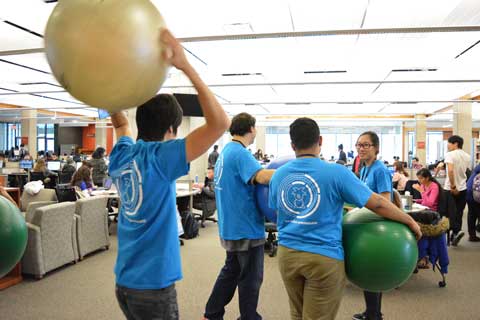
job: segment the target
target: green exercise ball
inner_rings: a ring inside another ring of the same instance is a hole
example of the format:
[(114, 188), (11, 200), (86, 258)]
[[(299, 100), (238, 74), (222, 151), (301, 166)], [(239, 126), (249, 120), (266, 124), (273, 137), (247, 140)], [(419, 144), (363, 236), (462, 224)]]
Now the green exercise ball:
[(348, 279), (357, 286), (367, 291), (380, 292), (391, 290), (401, 285), (407, 281), (414, 270), (418, 259), (418, 250), (416, 238), (407, 226), (400, 223), (387, 220), (364, 208), (348, 212), (343, 219), (343, 243), (345, 254), (345, 266)]
[(20, 213), (18, 208), (4, 197), (0, 196), (0, 278), (9, 273), (22, 257), (26, 248), (27, 242), (27, 227), (24, 219)]
[(161, 57), (164, 49), (159, 42), (161, 28), (165, 27), (164, 20), (155, 6), (150, 0), (60, 0), (50, 15), (45, 32), (45, 49), (48, 62), (57, 81), (74, 97), (88, 105), (113, 112), (139, 106), (156, 95), (165, 79), (167, 71), (167, 64)]

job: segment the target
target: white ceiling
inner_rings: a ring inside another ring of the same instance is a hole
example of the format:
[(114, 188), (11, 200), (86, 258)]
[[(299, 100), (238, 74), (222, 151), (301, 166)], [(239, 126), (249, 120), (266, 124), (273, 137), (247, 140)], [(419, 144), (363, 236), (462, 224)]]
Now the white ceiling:
[[(190, 53), (188, 57), (231, 115), (245, 110), (267, 122), (279, 115), (386, 115), (402, 115), (409, 116), (420, 113), (432, 113), (452, 104), (452, 100), (480, 90), (480, 44), (475, 45), (480, 39), (480, 0), (375, 0), (297, 1), (288, 0), (238, 1), (177, 1), (153, 0), (174, 34), (184, 40), (184, 46)], [(52, 75), (43, 53), (16, 54), (6, 55), (7, 52), (43, 48), (42, 37), (47, 20), (55, 5), (41, 0), (1, 0), (0, 5), (0, 103), (61, 111), (87, 116), (96, 116), (96, 111), (73, 98), (60, 87)], [(188, 92), (192, 90), (189, 82), (179, 71), (172, 69), (162, 91), (169, 92)], [(397, 29), (455, 27), (476, 27), (475, 31), (451, 32), (401, 32)], [(385, 29), (380, 33), (356, 32), (342, 33), (334, 30)], [(303, 36), (292, 32), (331, 31), (329, 35)], [(473, 107), (474, 120), (480, 121), (479, 105), (475, 103)], [(227, 36), (253, 34), (253, 40), (242, 37), (231, 41)], [(437, 116), (432, 119), (447, 120), (453, 118), (451, 112), (443, 116)], [(273, 37), (259, 36), (266, 33), (287, 33), (283, 36)], [(222, 36), (214, 41), (199, 41), (214, 36)], [(23, 93), (43, 92), (37, 95)], [(473, 45), (471, 49), (459, 55)]]

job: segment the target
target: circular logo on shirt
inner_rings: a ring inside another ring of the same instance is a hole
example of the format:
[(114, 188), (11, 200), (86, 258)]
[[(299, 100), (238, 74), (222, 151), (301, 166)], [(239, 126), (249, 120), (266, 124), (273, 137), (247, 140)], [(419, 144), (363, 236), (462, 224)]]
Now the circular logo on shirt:
[(120, 177), (118, 177), (119, 189), (121, 190), (120, 195), (121, 201), (124, 208), (124, 213), (129, 216), (132, 216), (136, 214), (142, 203), (143, 198), (142, 181), (142, 177), (137, 165), (134, 160), (132, 164), (129, 168), (122, 170)]
[(279, 187), (281, 203), (286, 213), (299, 219), (303, 219), (313, 214), (317, 209), (320, 203), (320, 188), (314, 179), (309, 174), (292, 174), (284, 178)]

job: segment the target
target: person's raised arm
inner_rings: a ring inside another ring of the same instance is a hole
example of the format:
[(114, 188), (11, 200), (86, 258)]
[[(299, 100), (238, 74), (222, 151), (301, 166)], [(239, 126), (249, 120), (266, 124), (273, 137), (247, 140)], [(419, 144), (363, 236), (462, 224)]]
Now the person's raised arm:
[(417, 240), (421, 238), (422, 234), (418, 225), (414, 219), (410, 216), (398, 208), (390, 201), (386, 199), (382, 196), (375, 193), (373, 193), (365, 206), (366, 207), (382, 217), (402, 223), (408, 226), (416, 236)]
[(171, 65), (184, 72), (195, 88), (198, 94), (198, 99), (207, 124), (196, 129), (186, 137), (186, 153), (187, 161), (190, 162), (206, 152), (211, 145), (220, 138), (229, 127), (230, 121), (222, 107), (208, 87), (201, 79), (198, 74), (190, 64), (186, 58), (183, 48), (176, 38), (171, 34), (169, 30), (163, 29), (161, 35), (161, 41), (167, 46), (164, 57)]
[(130, 127), (128, 119), (124, 113), (124, 112), (121, 111), (116, 113), (111, 114), (111, 121), (114, 128), (117, 139), (118, 139), (123, 136), (127, 136), (133, 138), (132, 136), (132, 132)]

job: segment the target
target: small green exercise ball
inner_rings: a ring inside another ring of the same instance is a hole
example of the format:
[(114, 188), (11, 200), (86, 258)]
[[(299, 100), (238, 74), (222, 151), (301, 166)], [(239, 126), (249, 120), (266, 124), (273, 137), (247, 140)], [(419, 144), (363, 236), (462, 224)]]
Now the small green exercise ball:
[(8, 274), (23, 256), (27, 243), (27, 229), (26, 224), (17, 207), (5, 198), (0, 195), (0, 278)]
[(357, 286), (367, 291), (380, 292), (391, 290), (401, 285), (407, 281), (414, 270), (418, 259), (418, 250), (416, 238), (407, 226), (400, 223), (387, 220), (364, 208), (348, 212), (343, 219), (343, 243), (345, 254), (345, 266), (348, 279)]

